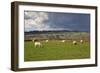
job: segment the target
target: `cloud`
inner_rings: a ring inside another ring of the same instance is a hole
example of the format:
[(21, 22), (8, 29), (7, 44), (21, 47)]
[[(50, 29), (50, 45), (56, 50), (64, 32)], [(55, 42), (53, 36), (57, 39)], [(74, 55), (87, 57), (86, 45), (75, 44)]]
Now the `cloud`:
[(38, 30), (42, 30), (50, 28), (50, 26), (48, 25), (46, 25), (46, 21), (48, 20), (48, 13), (44, 12), (30, 12), (26, 11), (25, 14), (25, 31)]
[(33, 11), (25, 11), (24, 15), (25, 14), (24, 18), (25, 22), (25, 31), (32, 31), (36, 30), (40, 31), (47, 30), (74, 30), (85, 31), (89, 31), (90, 29), (90, 15), (88, 14), (83, 14), (69, 13), (62, 13), (48, 12), (39, 12), (35, 11), (37, 12)]

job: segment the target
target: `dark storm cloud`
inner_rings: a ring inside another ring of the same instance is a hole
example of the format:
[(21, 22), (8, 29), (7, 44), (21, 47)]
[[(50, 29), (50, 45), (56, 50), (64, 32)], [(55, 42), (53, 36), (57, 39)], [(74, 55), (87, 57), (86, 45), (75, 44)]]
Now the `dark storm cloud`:
[(29, 12), (30, 11), (26, 12), (25, 16), (24, 17), (26, 22), (25, 26), (27, 27), (25, 28), (29, 30), (27, 31), (34, 30), (69, 30), (84, 31), (89, 31), (90, 29), (90, 14), (83, 14), (79, 13), (81, 14), (77, 13), (65, 13), (51, 12), (35, 12), (37, 11)]
[(90, 15), (88, 14), (84, 14), (70, 13), (49, 13), (49, 23), (50, 23), (52, 24), (48, 24), (53, 28), (59, 28), (68, 29), (82, 31), (89, 31), (90, 29)]

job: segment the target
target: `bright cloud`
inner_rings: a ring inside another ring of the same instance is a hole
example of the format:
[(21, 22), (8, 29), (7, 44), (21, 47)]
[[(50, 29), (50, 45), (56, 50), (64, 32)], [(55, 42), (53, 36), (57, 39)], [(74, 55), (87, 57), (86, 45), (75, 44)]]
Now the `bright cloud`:
[(42, 30), (47, 29), (51, 26), (47, 25), (46, 25), (45, 21), (49, 20), (48, 19), (48, 13), (40, 12), (25, 12), (25, 31), (36, 30)]

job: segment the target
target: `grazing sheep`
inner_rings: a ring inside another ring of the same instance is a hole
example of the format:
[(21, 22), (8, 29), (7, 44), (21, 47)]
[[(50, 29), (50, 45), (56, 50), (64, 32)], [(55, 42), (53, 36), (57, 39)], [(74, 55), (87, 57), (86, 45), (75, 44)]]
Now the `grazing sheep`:
[(83, 43), (83, 40), (80, 40), (80, 43)]
[(66, 41), (64, 40), (60, 41), (64, 43)]
[(37, 41), (38, 42), (34, 42), (34, 46), (37, 47), (41, 47), (43, 45), (41, 43)]
[(47, 42), (48, 42), (48, 40), (44, 41)]
[(35, 39), (36, 40), (32, 40), (34, 44), (35, 47), (41, 47), (42, 45), (40, 41), (39, 43), (39, 41)]
[(77, 41), (73, 41), (73, 44), (76, 45), (77, 45)]

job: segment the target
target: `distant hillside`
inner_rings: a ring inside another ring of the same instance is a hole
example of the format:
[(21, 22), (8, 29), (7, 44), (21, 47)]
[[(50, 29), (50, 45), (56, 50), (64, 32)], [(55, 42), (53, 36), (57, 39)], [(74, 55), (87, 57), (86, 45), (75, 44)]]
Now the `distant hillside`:
[(70, 30), (51, 30), (53, 31), (49, 30), (51, 31), (31, 31), (25, 32), (26, 36), (28, 34), (40, 34), (45, 33), (43, 34), (48, 33), (55, 33), (68, 32), (88, 32), (86, 31), (82, 31), (72, 30), (74, 31)]

